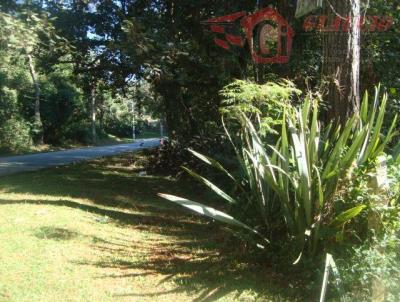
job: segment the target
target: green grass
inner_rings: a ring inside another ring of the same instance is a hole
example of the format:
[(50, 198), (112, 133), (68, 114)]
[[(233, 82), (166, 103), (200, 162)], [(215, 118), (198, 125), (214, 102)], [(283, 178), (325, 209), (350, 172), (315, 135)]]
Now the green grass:
[[(98, 138), (95, 145), (88, 143), (81, 143), (65, 142), (61, 145), (51, 145), (47, 144), (39, 145), (32, 145), (29, 150), (26, 150), (22, 152), (10, 152), (0, 149), (0, 157), (4, 157), (17, 155), (28, 154), (44, 153), (49, 152), (60, 151), (77, 148), (82, 148), (100, 146), (115, 145), (120, 144), (131, 143), (133, 142), (132, 138), (121, 138), (107, 133), (104, 137)], [(151, 138), (151, 136), (148, 137)]]
[(204, 192), (186, 182), (155, 176), (138, 176), (141, 169), (139, 156), (126, 155), (121, 157), (99, 160), (87, 163), (4, 177), (0, 178), (0, 301), (151, 301), (294, 301), (287, 278), (271, 273), (268, 263), (264, 267), (240, 256), (239, 245), (237, 253), (232, 253), (230, 248), (224, 248), (226, 237), (217, 225), (191, 215), (155, 196), (160, 192), (200, 197)]
[(138, 136), (137, 138), (140, 139), (155, 138), (159, 138), (160, 136), (160, 132), (158, 131), (142, 130)]
[[(130, 137), (124, 137), (126, 138), (121, 137), (118, 137), (110, 134), (106, 134), (106, 135), (102, 137), (97, 139), (96, 144), (96, 146), (113, 145), (117, 144), (132, 143), (133, 141), (134, 140)], [(92, 145), (87, 145), (90, 146), (94, 146)]]

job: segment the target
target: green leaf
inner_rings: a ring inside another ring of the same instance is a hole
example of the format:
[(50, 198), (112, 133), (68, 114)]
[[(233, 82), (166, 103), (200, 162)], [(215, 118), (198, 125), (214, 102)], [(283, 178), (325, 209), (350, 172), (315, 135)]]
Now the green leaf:
[(230, 203), (233, 204), (237, 203), (237, 201), (227, 194), (222, 190), (211, 182), (210, 181), (191, 170), (185, 167), (182, 167), (182, 170), (183, 169), (193, 177), (195, 178), (211, 189), (217, 194), (221, 197), (226, 200)]
[(247, 230), (257, 235), (262, 238), (265, 242), (269, 243), (269, 241), (256, 230), (245, 224), (237, 220), (231, 216), (225, 213), (215, 209), (211, 207), (206, 206), (200, 203), (172, 195), (160, 193), (159, 192), (158, 196), (175, 203), (180, 205), (196, 213), (213, 219), (220, 222), (233, 226), (239, 227)]
[(359, 205), (344, 212), (339, 215), (335, 218), (331, 224), (331, 226), (336, 227), (338, 227), (349, 221), (359, 215), (367, 206), (365, 205)]
[(394, 149), (393, 156), (394, 162), (400, 164), (400, 141)]
[(191, 149), (188, 149), (188, 151), (192, 153), (195, 156), (204, 162), (213, 167), (224, 173), (230, 178), (236, 182), (236, 180), (221, 164), (217, 161), (211, 158), (197, 152)]

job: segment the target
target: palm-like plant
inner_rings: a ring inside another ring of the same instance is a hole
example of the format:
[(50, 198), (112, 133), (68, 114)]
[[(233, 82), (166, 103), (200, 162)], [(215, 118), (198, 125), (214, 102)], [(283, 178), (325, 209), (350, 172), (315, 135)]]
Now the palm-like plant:
[[(227, 175), (238, 189), (240, 199), (231, 196), (208, 180), (188, 169), (184, 169), (230, 203), (245, 203), (254, 208), (265, 230), (273, 232), (274, 226), (271, 222), (276, 220), (277, 216), (284, 222), (287, 235), (286, 239), (294, 243), (300, 254), (304, 251), (309, 255), (314, 255), (320, 245), (321, 237), (320, 226), (339, 227), (362, 212), (367, 205), (359, 204), (343, 212), (332, 214), (330, 209), (341, 182), (350, 177), (354, 169), (372, 161), (384, 151), (387, 145), (397, 133), (394, 131), (397, 117), (393, 121), (385, 137), (381, 134), (387, 99), (385, 94), (379, 103), (379, 88), (377, 88), (372, 106), (368, 102), (368, 94), (365, 95), (359, 115), (355, 115), (343, 125), (334, 126), (332, 123), (322, 127), (318, 119), (319, 113), (318, 104), (310, 98), (306, 98), (304, 104), (300, 107), (284, 113), (280, 135), (275, 145), (267, 145), (261, 138), (254, 123), (243, 112), (237, 116), (241, 126), (241, 138), (239, 144), (234, 142), (226, 128), (226, 133), (234, 148), (244, 179), (237, 179), (215, 160), (191, 150), (195, 156)], [(213, 209), (214, 215), (210, 215), (210, 208), (188, 200), (184, 200), (174, 196), (161, 194), (162, 197), (185, 206), (199, 213), (220, 221), (249, 230), (268, 240), (261, 232), (244, 224)]]

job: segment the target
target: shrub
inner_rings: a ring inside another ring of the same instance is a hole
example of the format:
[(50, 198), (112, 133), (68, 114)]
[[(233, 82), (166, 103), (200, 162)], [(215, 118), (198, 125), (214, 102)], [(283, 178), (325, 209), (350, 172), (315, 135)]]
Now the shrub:
[(18, 153), (23, 152), (28, 150), (32, 144), (32, 140), (30, 134), (30, 129), (26, 123), (22, 120), (17, 118), (12, 118), (4, 122), (0, 127), (0, 147), (3, 151), (7, 152)]
[(395, 162), (389, 166), (388, 171), (389, 169), (389, 174), (390, 188), (391, 188), (390, 192), (393, 205), (400, 206), (400, 162)]
[(17, 101), (17, 94), (16, 90), (10, 89), (7, 87), (3, 87), (0, 91), (0, 125), (2, 124), (13, 116), (18, 112)]
[(271, 82), (261, 85), (247, 81), (241, 80), (237, 80), (226, 86), (221, 90), (220, 94), (223, 98), (222, 106), (220, 110), (226, 119), (236, 121), (236, 117), (239, 112), (244, 113), (251, 121), (259, 117), (260, 134), (277, 133), (274, 128), (281, 123), (284, 110), (289, 110), (293, 97), (300, 95), (302, 92), (295, 88), (294, 84), (287, 80), (281, 80), (279, 83)]
[(198, 150), (220, 154), (224, 154), (224, 151), (221, 145), (221, 138), (217, 136), (205, 138), (198, 136), (194, 136), (192, 140), (188, 141), (183, 144), (176, 140), (164, 140), (161, 147), (153, 150), (147, 151), (149, 158), (147, 169), (153, 173), (165, 175), (182, 176), (182, 170), (181, 166), (189, 166), (194, 167), (198, 170), (200, 170), (205, 173), (209, 170), (207, 165), (205, 165), (194, 158), (187, 149), (190, 148), (194, 148)]
[(90, 128), (91, 126), (89, 121), (85, 120), (71, 120), (69, 124), (62, 129), (60, 136), (61, 140), (65, 142), (71, 142), (75, 143), (77, 142), (84, 143), (88, 143), (92, 141), (91, 132)]
[(164, 198), (184, 206), (196, 212), (236, 227), (241, 227), (263, 238), (263, 242), (277, 242), (281, 246), (290, 246), (290, 250), (285, 250), (286, 254), (296, 255), (305, 253), (309, 257), (317, 256), (322, 253), (326, 237), (331, 231), (340, 230), (344, 225), (357, 216), (366, 208), (367, 204), (353, 202), (340, 208), (334, 208), (335, 196), (346, 183), (346, 179), (351, 179), (357, 169), (362, 167), (371, 168), (375, 159), (384, 151), (387, 145), (395, 135), (394, 128), (398, 119), (394, 119), (386, 136), (381, 135), (387, 99), (385, 94), (379, 103), (379, 90), (377, 88), (374, 103), (370, 107), (366, 93), (359, 116), (355, 115), (344, 125), (330, 124), (322, 127), (318, 120), (319, 112), (319, 105), (314, 99), (306, 98), (303, 105), (297, 108), (291, 107), (284, 111), (280, 136), (274, 143), (270, 144), (260, 136), (260, 117), (252, 121), (243, 113), (237, 113), (237, 119), (240, 125), (240, 143), (234, 142), (228, 130), (226, 132), (235, 150), (240, 168), (239, 176), (229, 172), (216, 160), (193, 151), (194, 155), (226, 175), (232, 181), (233, 191), (229, 194), (210, 181), (191, 170), (184, 168), (187, 172), (211, 189), (230, 204), (241, 209), (242, 213), (241, 219), (235, 219), (231, 216), (196, 202), (174, 196), (162, 194)]
[(391, 206), (374, 207), (374, 212), (380, 220), (380, 227), (377, 229), (371, 229), (372, 235), (370, 239), (365, 241), (361, 246), (353, 247), (345, 259), (337, 261), (342, 271), (342, 277), (347, 289), (348, 296), (351, 301), (366, 301), (378, 294), (382, 295), (378, 300), (391, 301), (399, 301), (400, 296), (400, 212), (398, 208)]
[(17, 91), (4, 86), (0, 91), (0, 149), (5, 152), (9, 152), (16, 153), (26, 151), (30, 146), (32, 142), (31, 140), (30, 129), (26, 122), (21, 119), (18, 114), (17, 95)]

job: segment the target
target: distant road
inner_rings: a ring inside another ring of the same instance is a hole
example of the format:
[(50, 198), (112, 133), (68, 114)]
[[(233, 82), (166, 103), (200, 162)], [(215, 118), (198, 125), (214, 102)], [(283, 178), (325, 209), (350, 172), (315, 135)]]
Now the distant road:
[(137, 151), (156, 147), (160, 145), (160, 139), (142, 139), (132, 143), (107, 146), (85, 148), (73, 149), (62, 151), (24, 155), (5, 157), (0, 158), (0, 176), (1, 176), (28, 171), (33, 171), (54, 166), (67, 165), (76, 162), (84, 161), (105, 156), (110, 156), (132, 151)]

